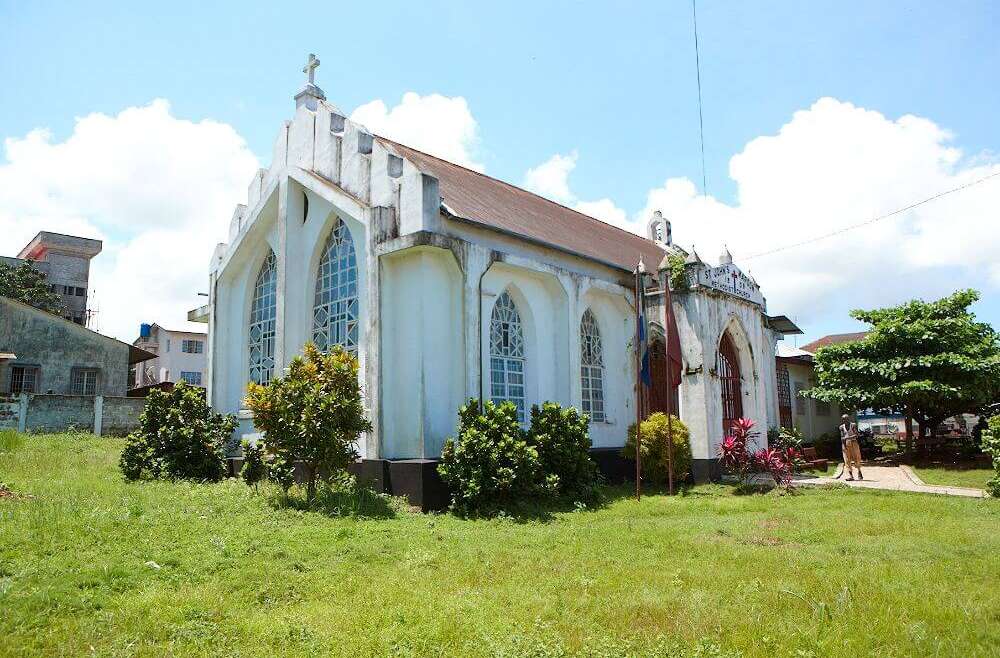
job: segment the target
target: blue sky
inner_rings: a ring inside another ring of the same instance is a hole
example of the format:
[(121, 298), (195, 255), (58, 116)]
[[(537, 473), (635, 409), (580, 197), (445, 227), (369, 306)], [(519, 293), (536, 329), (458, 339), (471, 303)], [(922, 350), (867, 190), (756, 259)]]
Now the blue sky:
[[(648, 194), (669, 179), (690, 179), (702, 193), (690, 1), (643, 3), (461, 3), (457, 2), (301, 3), (294, 7), (246, 3), (0, 3), (4, 37), (0, 42), (0, 138), (22, 138), (35, 128), (48, 128), (55, 144), (73, 134), (75, 118), (97, 112), (111, 116), (161, 97), (169, 101), (171, 116), (196, 122), (209, 119), (231, 125), (265, 165), (276, 128), (289, 117), (306, 55), (316, 51), (323, 61), (317, 76), (329, 99), (348, 112), (376, 98), (394, 107), (406, 92), (464, 98), (478, 128), (471, 151), (488, 173), (516, 183), (555, 154), (576, 154), (570, 180), (575, 200), (609, 198), (631, 218), (648, 207)], [(996, 163), (1000, 142), (995, 113), (1000, 105), (1000, 5), (989, 2), (706, 2), (697, 6), (701, 51), (708, 192), (725, 207), (741, 204), (740, 185), (730, 178), (730, 160), (756, 138), (778, 133), (794, 116), (825, 97), (880, 113), (890, 122), (912, 113), (950, 132), (947, 146), (962, 149), (961, 163)], [(887, 302), (906, 295), (927, 297), (958, 286), (975, 285), (988, 297), (976, 310), (1000, 327), (995, 278), (954, 261), (925, 268), (896, 268), (888, 254), (874, 286), (892, 289), (883, 298), (852, 285), (834, 286), (824, 304), (802, 305), (786, 297), (810, 335), (855, 329), (845, 312), (856, 301)], [(776, 246), (867, 218), (863, 215), (762, 228)], [(679, 242), (695, 233), (694, 218), (674, 223)], [(129, 232), (120, 225), (103, 229), (109, 237)], [(860, 210), (886, 211), (875, 199)], [(739, 263), (741, 245), (729, 243)], [(21, 245), (5, 244), (0, 251), (13, 252)], [(827, 187), (839, 185), (834, 171)]]

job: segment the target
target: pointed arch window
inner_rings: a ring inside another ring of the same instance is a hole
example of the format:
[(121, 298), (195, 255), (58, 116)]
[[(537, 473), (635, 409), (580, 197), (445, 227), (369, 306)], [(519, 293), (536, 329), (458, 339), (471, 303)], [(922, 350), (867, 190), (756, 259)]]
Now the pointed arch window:
[(256, 278), (251, 306), (249, 322), (249, 380), (259, 384), (268, 384), (273, 373), (276, 326), (276, 258), (274, 252), (270, 250)]
[(336, 344), (353, 353), (357, 353), (359, 314), (358, 289), (358, 276), (355, 247), (349, 230), (343, 219), (338, 219), (325, 244), (318, 269), (313, 313), (314, 317), (312, 339), (319, 350), (326, 351)]
[(519, 422), (525, 422), (526, 416), (524, 368), (525, 364), (525, 351), (521, 319), (516, 306), (508, 293), (504, 292), (498, 298), (492, 313), (490, 338), (491, 397), (494, 403), (509, 401), (515, 403)]
[(591, 310), (587, 309), (583, 315), (580, 327), (581, 353), (582, 411), (589, 416), (591, 421), (600, 423), (606, 421), (604, 401), (603, 374), (604, 370), (602, 341), (597, 321)]

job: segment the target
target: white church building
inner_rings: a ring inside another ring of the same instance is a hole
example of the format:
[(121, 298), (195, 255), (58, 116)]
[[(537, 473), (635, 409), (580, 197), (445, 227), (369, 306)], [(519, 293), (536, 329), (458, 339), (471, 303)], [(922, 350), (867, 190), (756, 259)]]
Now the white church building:
[[(240, 414), (240, 434), (254, 433), (253, 420), (242, 404), (248, 381), (265, 382), (281, 373), (308, 340), (323, 348), (338, 343), (357, 353), (366, 407), (373, 429), (361, 440), (362, 471), (385, 488), (426, 506), (434, 505), (435, 462), (447, 437), (455, 435), (458, 408), (469, 398), (513, 401), (524, 419), (533, 405), (550, 400), (577, 407), (591, 415), (590, 436), (600, 465), (611, 469), (636, 415), (634, 270), (640, 258), (653, 271), (669, 250), (685, 256), (690, 290), (673, 294), (672, 314), (667, 314), (654, 276), (644, 292), (655, 337), (671, 322), (679, 414), (690, 428), (696, 479), (711, 477), (725, 422), (744, 415), (764, 431), (778, 422), (774, 347), (782, 334), (799, 332), (787, 318), (769, 316), (758, 285), (725, 256), (716, 268), (672, 244), (669, 223), (657, 214), (649, 222), (647, 238), (627, 232), (509, 184), (370, 133), (329, 102), (312, 80), (317, 60), (310, 58), (308, 84), (295, 96), (295, 115), (279, 128), (269, 169), (260, 169), (250, 183), (246, 204), (235, 207), (227, 243), (218, 244), (209, 269), (209, 304), (190, 313), (190, 319), (208, 322), (208, 370), (205, 380), (211, 405), (220, 412)], [(663, 339), (653, 343), (651, 410), (665, 409), (668, 394)]]

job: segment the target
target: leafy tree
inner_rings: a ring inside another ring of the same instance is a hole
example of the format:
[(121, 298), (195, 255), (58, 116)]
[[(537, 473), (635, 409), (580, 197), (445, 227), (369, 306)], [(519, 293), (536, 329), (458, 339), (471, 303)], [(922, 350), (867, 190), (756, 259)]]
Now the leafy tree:
[(169, 392), (158, 390), (151, 391), (140, 419), (139, 428), (127, 437), (127, 442), (120, 459), (120, 467), (126, 479), (133, 480), (144, 478), (189, 479), (204, 481), (219, 481), (225, 476), (225, 444), (238, 424), (234, 416), (226, 416), (213, 412), (206, 402), (203, 388), (191, 386), (181, 381)]
[(904, 414), (916, 419), (923, 433), (954, 414), (975, 412), (1000, 399), (1000, 339), (989, 324), (978, 322), (967, 308), (980, 298), (975, 290), (963, 290), (934, 302), (915, 300), (899, 306), (868, 311), (852, 310), (851, 316), (872, 326), (862, 340), (823, 347), (816, 352), (815, 369), (818, 384), (805, 393), (811, 397), (857, 409), (867, 408)]
[(986, 489), (993, 497), (1000, 497), (1000, 416), (994, 416), (988, 422), (988, 427), (982, 434), (982, 447), (984, 451), (991, 456), (994, 470), (994, 476), (987, 482)]
[(29, 262), (25, 262), (16, 267), (6, 263), (0, 262), (0, 296), (22, 302), (51, 313), (61, 313), (63, 306), (60, 296), (51, 290), (50, 286), (44, 274), (38, 270)]
[(293, 359), (285, 376), (272, 379), (268, 385), (249, 383), (245, 403), (253, 413), (255, 426), (265, 433), (265, 449), (278, 464), (290, 465), (300, 461), (305, 469), (308, 501), (315, 497), (317, 479), (339, 475), (358, 457), (354, 446), (360, 434), (372, 428), (363, 410), (356, 357), (339, 346), (334, 346), (329, 353), (322, 353), (311, 343), (306, 343), (302, 355)]

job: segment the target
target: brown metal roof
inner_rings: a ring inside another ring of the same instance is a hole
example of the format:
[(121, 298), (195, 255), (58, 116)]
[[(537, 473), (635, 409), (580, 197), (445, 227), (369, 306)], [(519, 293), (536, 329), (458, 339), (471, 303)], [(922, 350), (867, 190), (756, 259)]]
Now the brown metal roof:
[(379, 137), (385, 143), (419, 168), (439, 180), (440, 193), (448, 210), (459, 218), (516, 235), (632, 272), (641, 254), (649, 271), (655, 270), (666, 253), (652, 241), (561, 205), (505, 182), (468, 169), (395, 142)]
[(809, 352), (815, 353), (817, 349), (829, 345), (861, 340), (866, 336), (868, 332), (856, 332), (850, 333), (828, 335), (802, 346), (800, 349)]

